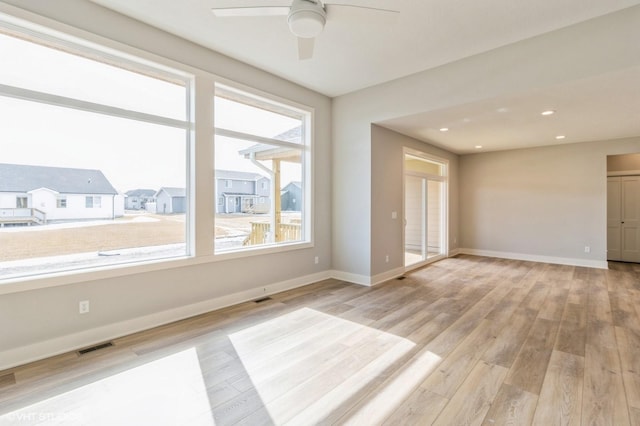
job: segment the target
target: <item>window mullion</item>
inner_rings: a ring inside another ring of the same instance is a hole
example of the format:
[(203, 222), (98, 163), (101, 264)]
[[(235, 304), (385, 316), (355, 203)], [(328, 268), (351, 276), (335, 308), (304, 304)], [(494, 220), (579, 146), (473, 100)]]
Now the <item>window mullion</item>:
[(0, 95), (17, 99), (37, 102), (45, 104), (107, 115), (122, 118), (162, 125), (182, 129), (188, 130), (192, 127), (189, 122), (120, 108), (80, 100), (12, 86), (0, 84)]

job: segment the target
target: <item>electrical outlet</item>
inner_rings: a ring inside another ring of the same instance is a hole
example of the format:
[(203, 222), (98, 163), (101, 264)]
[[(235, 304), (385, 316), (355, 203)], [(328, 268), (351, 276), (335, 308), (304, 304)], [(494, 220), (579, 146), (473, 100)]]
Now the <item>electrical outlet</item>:
[(391, 218), (393, 219), (397, 219), (397, 212), (395, 211), (394, 210), (391, 214)]
[(89, 313), (90, 309), (90, 304), (89, 300), (84, 300), (86, 301), (80, 301), (79, 304), (79, 312), (80, 314), (84, 314)]
[(389, 255), (386, 255), (385, 260), (386, 263), (390, 262), (389, 261)]
[(590, 246), (585, 246), (584, 248), (584, 252), (586, 253), (590, 253)]
[(314, 260), (315, 264), (318, 264), (319, 262), (319, 257), (317, 256), (316, 255)]

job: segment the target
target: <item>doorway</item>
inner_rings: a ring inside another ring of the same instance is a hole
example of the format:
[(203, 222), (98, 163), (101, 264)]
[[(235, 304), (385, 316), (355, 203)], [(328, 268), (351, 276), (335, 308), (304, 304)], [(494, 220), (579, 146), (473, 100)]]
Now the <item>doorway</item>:
[(404, 158), (404, 246), (405, 268), (412, 269), (445, 257), (447, 252), (447, 226), (446, 221), (447, 213), (447, 161), (433, 157), (418, 151), (405, 149)]
[(607, 260), (640, 263), (640, 153), (631, 154), (613, 155), (607, 156)]
[(640, 263), (640, 176), (609, 176), (607, 184), (607, 260)]

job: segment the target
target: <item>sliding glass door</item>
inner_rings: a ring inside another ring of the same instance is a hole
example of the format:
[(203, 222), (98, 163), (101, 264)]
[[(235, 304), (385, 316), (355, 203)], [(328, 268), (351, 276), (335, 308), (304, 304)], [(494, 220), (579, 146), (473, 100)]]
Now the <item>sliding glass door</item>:
[(405, 225), (404, 232), (405, 266), (419, 266), (446, 256), (446, 162), (427, 157), (413, 151), (405, 152), (404, 179), (404, 211)]

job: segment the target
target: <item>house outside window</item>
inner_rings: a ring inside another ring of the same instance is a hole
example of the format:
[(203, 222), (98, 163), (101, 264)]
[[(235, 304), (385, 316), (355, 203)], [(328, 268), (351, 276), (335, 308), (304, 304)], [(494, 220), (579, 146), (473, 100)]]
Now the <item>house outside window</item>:
[[(0, 70), (0, 113), (3, 123), (0, 127), (1, 176), (0, 185), (0, 209), (35, 208), (30, 212), (12, 212), (12, 224), (29, 225), (16, 227), (16, 231), (3, 236), (3, 245), (16, 249), (0, 251), (0, 280), (74, 270), (81, 264), (83, 269), (112, 265), (188, 256), (192, 254), (187, 239), (191, 225), (185, 206), (189, 206), (187, 187), (193, 124), (189, 101), (193, 77), (187, 73), (130, 53), (120, 53), (113, 47), (106, 48), (42, 27), (34, 28), (27, 22), (22, 29), (20, 19), (0, 15), (0, 57), (21, 59), (4, 61)], [(135, 207), (143, 215), (155, 213), (154, 193), (163, 187), (184, 189), (182, 197), (174, 196), (171, 212), (181, 216), (170, 219), (138, 220), (123, 227), (126, 191), (145, 191), (145, 206), (140, 201)], [(113, 221), (87, 233), (85, 227), (90, 220)], [(20, 261), (20, 268), (4, 268), (4, 262)], [(63, 243), (70, 240), (82, 240), (83, 247)], [(110, 256), (84, 256), (98, 251)], [(77, 226), (60, 226), (69, 222), (77, 222)], [(38, 244), (31, 244), (32, 236), (37, 236)], [(72, 258), (84, 258), (80, 262), (68, 260)], [(50, 132), (41, 132), (41, 128), (54, 129)], [(145, 158), (144, 167), (140, 166), (140, 158)]]
[[(215, 168), (216, 182), (224, 176), (235, 175), (235, 180), (241, 182), (228, 191), (229, 186), (216, 185), (217, 196), (223, 196), (228, 200), (223, 209), (217, 209), (216, 221), (224, 220), (225, 228), (216, 227), (214, 253), (219, 254), (231, 251), (247, 251), (304, 243), (310, 241), (310, 203), (296, 211), (284, 211), (282, 207), (282, 189), (292, 182), (301, 182), (303, 200), (309, 200), (311, 153), (309, 137), (307, 133), (310, 123), (310, 113), (295, 106), (272, 100), (227, 86), (217, 85), (215, 99)], [(225, 216), (233, 213), (243, 214), (234, 226), (233, 217)]]

